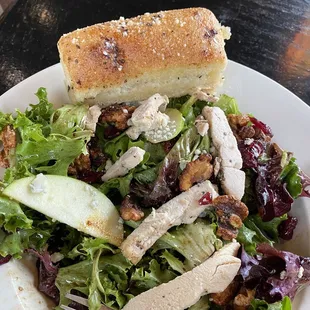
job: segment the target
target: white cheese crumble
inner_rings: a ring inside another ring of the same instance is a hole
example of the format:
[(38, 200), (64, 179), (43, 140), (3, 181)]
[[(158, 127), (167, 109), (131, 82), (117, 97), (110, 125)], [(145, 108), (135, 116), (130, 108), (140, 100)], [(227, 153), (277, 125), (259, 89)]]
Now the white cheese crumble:
[(111, 168), (113, 164), (111, 160), (109, 158), (106, 162), (105, 169), (106, 171)]
[(304, 272), (304, 268), (301, 266), (298, 272), (298, 278), (302, 278)]
[(118, 177), (126, 175), (129, 171), (137, 166), (143, 159), (145, 152), (144, 150), (138, 147), (132, 147), (126, 151), (106, 172), (102, 177), (102, 181), (107, 181), (112, 178)]
[(41, 173), (40, 172), (30, 184), (30, 188), (31, 192), (36, 194), (41, 193), (47, 193), (47, 178)]
[(244, 140), (244, 144), (247, 145), (251, 145), (254, 141), (254, 139), (252, 138), (247, 138)]
[(167, 96), (162, 96), (159, 94), (155, 94), (148, 99), (141, 102), (139, 107), (135, 110), (131, 117), (128, 121), (128, 125), (131, 126), (126, 132), (126, 133), (131, 139), (136, 140), (141, 133), (159, 129), (168, 125), (169, 120), (169, 116), (161, 112), (165, 111), (167, 105), (169, 101)]
[(285, 279), (286, 275), (286, 271), (282, 271), (280, 274), (280, 278), (281, 280)]
[(198, 116), (195, 121), (195, 126), (197, 130), (197, 131), (202, 137), (208, 135), (209, 125), (207, 121), (208, 120), (205, 120), (203, 116), (200, 117)]

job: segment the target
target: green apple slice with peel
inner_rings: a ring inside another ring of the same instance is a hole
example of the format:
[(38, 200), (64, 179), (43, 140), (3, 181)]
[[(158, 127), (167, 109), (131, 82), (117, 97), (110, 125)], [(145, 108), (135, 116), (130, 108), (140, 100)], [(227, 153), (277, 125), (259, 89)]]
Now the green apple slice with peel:
[(169, 119), (168, 124), (164, 127), (157, 128), (149, 131), (145, 132), (145, 136), (148, 141), (152, 143), (157, 143), (170, 140), (177, 136), (182, 130), (184, 126), (184, 120), (181, 112), (180, 112), (176, 109), (175, 109), (170, 108), (166, 109), (165, 114), (169, 116)]
[(123, 225), (117, 210), (111, 201), (102, 193), (91, 185), (73, 178), (63, 176), (38, 174), (37, 176), (24, 178), (12, 182), (9, 186), (4, 189), (3, 194), (37, 211), (62, 223), (64, 223), (80, 231), (95, 237), (106, 239), (112, 244), (119, 246), (123, 239)]

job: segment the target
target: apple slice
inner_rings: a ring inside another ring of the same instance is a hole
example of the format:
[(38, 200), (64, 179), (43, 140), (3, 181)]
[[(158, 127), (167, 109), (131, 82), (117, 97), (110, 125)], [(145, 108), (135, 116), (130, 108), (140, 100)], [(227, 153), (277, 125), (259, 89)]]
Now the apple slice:
[(21, 203), (58, 221), (66, 224), (78, 230), (95, 237), (106, 239), (112, 244), (119, 246), (123, 239), (123, 226), (118, 211), (110, 200), (102, 193), (94, 187), (73, 178), (63, 176), (38, 174), (36, 177), (29, 177), (16, 180), (3, 190), (3, 194)]
[(165, 127), (161, 127), (145, 132), (145, 136), (148, 141), (152, 143), (157, 143), (170, 140), (177, 136), (182, 130), (184, 126), (184, 120), (181, 112), (180, 112), (176, 109), (168, 108), (164, 113), (169, 116), (169, 120), (167, 125)]

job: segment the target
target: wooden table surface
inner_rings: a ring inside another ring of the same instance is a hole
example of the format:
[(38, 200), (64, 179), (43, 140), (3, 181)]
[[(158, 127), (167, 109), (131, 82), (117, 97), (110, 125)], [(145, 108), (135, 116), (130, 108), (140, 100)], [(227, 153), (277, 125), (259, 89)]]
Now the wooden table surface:
[(92, 24), (118, 18), (122, 16), (129, 17), (146, 12), (155, 12), (161, 10), (194, 6), (203, 6), (211, 9), (222, 23), (231, 27), (233, 35), (227, 44), (227, 53), (229, 58), (252, 68), (279, 82), (290, 90), (310, 105), (310, 0), (205, 0), (201, 1), (189, 0), (151, 1), (147, 0), (131, 1), (107, 0), (103, 1), (97, 0), (19, 0), (2, 21), (0, 27), (0, 95), (13, 86), (29, 76), (59, 61), (56, 43), (62, 34)]

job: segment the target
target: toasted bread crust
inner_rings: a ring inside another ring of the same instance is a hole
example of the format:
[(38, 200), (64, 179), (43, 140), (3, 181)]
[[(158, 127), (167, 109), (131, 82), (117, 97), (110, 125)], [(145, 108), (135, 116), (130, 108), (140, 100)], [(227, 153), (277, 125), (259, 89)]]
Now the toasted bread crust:
[[(175, 10), (143, 15), (130, 19), (122, 19), (103, 23), (76, 30), (61, 37), (58, 43), (58, 47), (61, 61), (72, 97), (76, 100), (94, 99), (99, 93), (108, 89), (122, 87), (130, 93), (133, 87), (131, 82), (160, 83), (162, 74), (168, 74), (177, 77), (179, 72), (181, 76), (183, 71), (197, 69), (199, 75), (199, 69), (203, 69), (210, 65), (217, 67), (220, 72), (225, 68), (227, 59), (224, 47), (224, 40), (228, 36), (211, 11), (203, 8), (191, 8), (189, 9)], [(204, 83), (202, 78), (201, 87), (209, 88)], [(107, 99), (107, 103), (115, 103), (112, 99)], [(217, 85), (219, 78), (215, 77)], [(139, 84), (139, 88), (144, 86)]]

